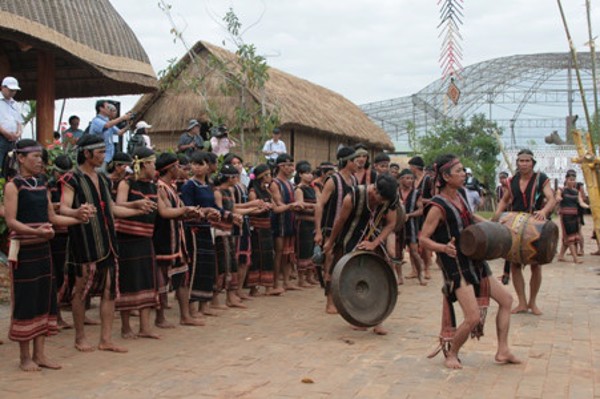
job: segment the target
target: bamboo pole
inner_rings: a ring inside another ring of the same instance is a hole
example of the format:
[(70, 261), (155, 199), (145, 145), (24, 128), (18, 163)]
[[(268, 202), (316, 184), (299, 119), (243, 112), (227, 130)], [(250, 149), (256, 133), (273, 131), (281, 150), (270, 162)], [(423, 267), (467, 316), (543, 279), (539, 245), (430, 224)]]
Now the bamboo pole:
[[(557, 0), (558, 5), (565, 32), (568, 40), (570, 51), (573, 63), (575, 70), (583, 107), (588, 127), (588, 131), (591, 127), (591, 119), (590, 117), (582, 81), (577, 57), (577, 53), (570, 34), (562, 5), (561, 0)], [(596, 152), (595, 149), (592, 145), (592, 150), (595, 156)]]

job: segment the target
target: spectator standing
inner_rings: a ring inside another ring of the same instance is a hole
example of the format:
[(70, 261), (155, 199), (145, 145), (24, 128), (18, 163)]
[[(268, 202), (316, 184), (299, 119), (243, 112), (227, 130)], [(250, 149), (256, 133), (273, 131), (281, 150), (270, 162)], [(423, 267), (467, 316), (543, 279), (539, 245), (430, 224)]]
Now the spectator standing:
[(178, 145), (178, 150), (183, 153), (189, 160), (193, 151), (204, 149), (204, 141), (200, 134), (200, 123), (195, 119), (191, 119), (188, 126), (186, 130), (180, 137)]
[(222, 124), (217, 127), (212, 129), (211, 130), (211, 137), (210, 142), (211, 146), (211, 150), (215, 155), (220, 156), (224, 156), (228, 154), (231, 148), (235, 147), (237, 144), (234, 140), (229, 137), (229, 133), (228, 128)]
[(90, 128), (90, 134), (94, 134), (103, 137), (106, 148), (104, 164), (102, 166), (102, 170), (106, 170), (106, 165), (112, 161), (115, 151), (113, 136), (116, 134), (120, 136), (124, 134), (128, 129), (128, 125), (121, 129), (116, 125), (131, 119), (133, 114), (129, 112), (117, 118), (117, 109), (115, 105), (106, 100), (100, 100), (96, 102), (96, 117), (92, 120)]
[(77, 115), (73, 115), (68, 118), (69, 128), (65, 130), (62, 134), (62, 142), (65, 149), (69, 145), (74, 146), (77, 142), (83, 135), (83, 130), (79, 129), (80, 123), (80, 119)]
[(16, 141), (21, 137), (23, 125), (23, 119), (17, 107), (17, 102), (13, 99), (17, 92), (21, 90), (16, 78), (8, 76), (3, 79), (1, 87), (0, 110), (0, 167), (4, 168), (4, 160), (8, 152), (13, 148)]
[(266, 158), (268, 163), (274, 165), (276, 160), (279, 155), (287, 153), (286, 145), (281, 139), (281, 130), (278, 128), (274, 128), (272, 134), (272, 139), (268, 140), (264, 145), (262, 151)]

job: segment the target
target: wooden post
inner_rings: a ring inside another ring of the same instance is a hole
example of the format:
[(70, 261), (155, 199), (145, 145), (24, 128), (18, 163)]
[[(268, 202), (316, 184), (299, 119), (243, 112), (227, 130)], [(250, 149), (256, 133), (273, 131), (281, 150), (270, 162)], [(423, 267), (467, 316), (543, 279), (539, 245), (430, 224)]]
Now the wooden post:
[(54, 122), (55, 83), (55, 59), (53, 54), (42, 50), (38, 50), (37, 76), (36, 111), (36, 129), (37, 141), (45, 147), (53, 142)]

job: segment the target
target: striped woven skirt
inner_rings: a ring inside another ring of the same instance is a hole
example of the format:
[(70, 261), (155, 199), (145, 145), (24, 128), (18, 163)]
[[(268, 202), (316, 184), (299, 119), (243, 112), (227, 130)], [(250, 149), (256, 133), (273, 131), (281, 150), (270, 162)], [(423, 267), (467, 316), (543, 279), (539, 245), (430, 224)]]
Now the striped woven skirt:
[(17, 262), (10, 262), (12, 287), (12, 308), (9, 338), (14, 341), (24, 342), (43, 335), (52, 335), (58, 333), (57, 320), (57, 297), (56, 286), (53, 273), (51, 252), (49, 242), (21, 246)]
[(117, 237), (120, 252), (119, 257), (119, 268), (118, 281), (120, 294), (115, 303), (115, 308), (117, 311), (128, 310), (137, 310), (145, 308), (158, 306), (158, 296), (156, 276), (156, 267), (153, 242), (151, 237), (145, 237), (119, 233), (118, 232)]

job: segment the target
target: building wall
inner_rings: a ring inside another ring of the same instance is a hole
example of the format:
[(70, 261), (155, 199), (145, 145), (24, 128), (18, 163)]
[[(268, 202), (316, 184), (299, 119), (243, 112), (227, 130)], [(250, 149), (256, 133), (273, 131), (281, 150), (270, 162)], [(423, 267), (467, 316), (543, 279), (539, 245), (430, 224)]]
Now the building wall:
[[(282, 130), (282, 140), (285, 142), (287, 150), (291, 153), (295, 161), (305, 160), (310, 162), (313, 167), (324, 161), (328, 161), (335, 162), (337, 150), (340, 145), (353, 145), (347, 139), (323, 134), (315, 134), (314, 132), (298, 129)], [(233, 138), (238, 142), (238, 146), (231, 151), (243, 157), (244, 162), (249, 162), (255, 165), (266, 161), (262, 153), (262, 148), (266, 139), (261, 139), (260, 135), (257, 131), (245, 133), (245, 150), (243, 155), (241, 149), (240, 137), (236, 136)], [(152, 143), (156, 149), (163, 151), (169, 149), (176, 150), (179, 139), (182, 132), (151, 132)], [(381, 149), (370, 149), (371, 158)]]

